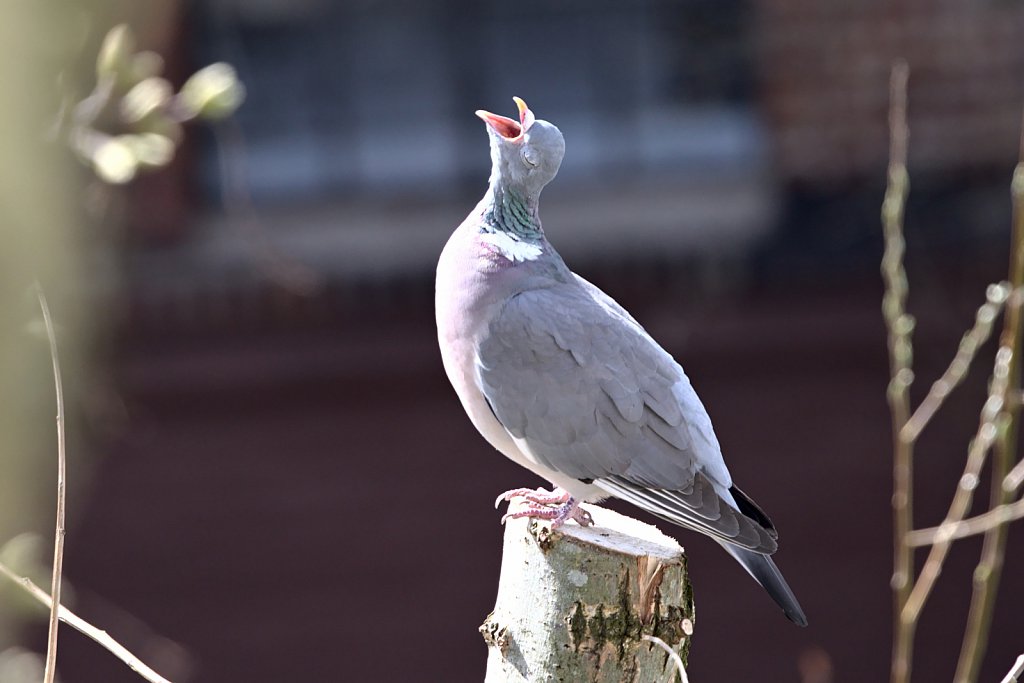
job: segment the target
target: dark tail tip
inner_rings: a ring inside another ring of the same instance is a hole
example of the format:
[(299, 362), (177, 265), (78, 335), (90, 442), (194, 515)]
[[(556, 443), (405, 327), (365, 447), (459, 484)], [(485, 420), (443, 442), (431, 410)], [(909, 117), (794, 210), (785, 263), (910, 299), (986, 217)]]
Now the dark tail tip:
[(806, 628), (808, 625), (808, 621), (799, 604), (797, 602), (792, 610), (786, 610), (784, 607), (784, 613), (788, 620), (802, 628)]
[(758, 553), (728, 544), (723, 544), (726, 549), (766, 591), (769, 595), (782, 609), (787, 619), (799, 626), (804, 627), (808, 625), (807, 619), (798, 601), (777, 567), (770, 556)]

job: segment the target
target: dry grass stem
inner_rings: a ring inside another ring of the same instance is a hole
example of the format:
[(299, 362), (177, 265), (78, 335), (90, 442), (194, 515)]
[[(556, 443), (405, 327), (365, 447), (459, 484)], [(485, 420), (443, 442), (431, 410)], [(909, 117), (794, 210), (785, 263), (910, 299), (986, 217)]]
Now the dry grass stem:
[(60, 603), (62, 570), (64, 549), (66, 496), (65, 483), (66, 453), (64, 403), (62, 381), (56, 337), (51, 315), (45, 295), (40, 285), (36, 282), (36, 291), (42, 314), (48, 340), (53, 369), (57, 405), (56, 423), (58, 450), (56, 521), (51, 587), (52, 602), (50, 611), (44, 679), (44, 683), (53, 683), (55, 678), (59, 619), (58, 610)]
[(673, 661), (680, 678), (681, 683), (689, 683), (687, 674), (684, 667), (682, 660), (678, 653), (673, 649), (664, 641), (656, 636), (645, 634), (641, 636), (643, 640), (651, 642), (665, 651)]
[(0, 574), (22, 588), (32, 597), (52, 611), (57, 605), (59, 619), (101, 645), (142, 677), (151, 683), (172, 683), (167, 679), (162, 677), (104, 631), (94, 626), (55, 601), (27, 577), (20, 576), (4, 564), (0, 562)]

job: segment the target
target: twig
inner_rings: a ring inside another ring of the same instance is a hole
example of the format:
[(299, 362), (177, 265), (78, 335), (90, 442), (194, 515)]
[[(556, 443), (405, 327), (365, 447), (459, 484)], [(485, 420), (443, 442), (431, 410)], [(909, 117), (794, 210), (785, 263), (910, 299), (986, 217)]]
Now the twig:
[(942, 405), (946, 397), (963, 381), (978, 350), (989, 338), (993, 324), (1011, 291), (1009, 283), (1004, 282), (988, 286), (986, 293), (986, 303), (979, 307), (976, 313), (974, 325), (962, 338), (955, 356), (944, 373), (932, 386), (928, 394), (914, 412), (901, 432), (901, 438), (910, 442), (915, 442), (921, 432)]
[(28, 578), (20, 576), (4, 564), (0, 562), (0, 574), (22, 588), (32, 597), (52, 611), (54, 606), (58, 606), (60, 620), (92, 639), (122, 661), (131, 669), (151, 683), (172, 683), (154, 671), (126, 648), (115, 640), (106, 632), (94, 626), (55, 601)]
[(1011, 504), (1000, 505), (982, 514), (954, 523), (914, 531), (908, 536), (907, 543), (913, 547), (927, 546), (942, 541), (952, 541), (984, 533), (995, 527), (1024, 517), (1024, 500), (1019, 500)]
[[(969, 447), (967, 460), (952, 501), (940, 528), (948, 528), (963, 520), (970, 507), (986, 457), (998, 434), (996, 420), (1002, 405), (997, 386), (994, 382), (992, 389), (982, 409), (977, 431)], [(940, 536), (930, 550), (924, 565), (900, 616), (901, 620), (915, 623), (940, 573), (951, 546), (952, 539)], [(997, 354), (995, 377), (999, 374), (1000, 355)], [(910, 543), (905, 543), (908, 550), (912, 550)], [(904, 538), (909, 539), (909, 533)]]
[(1004, 490), (1011, 493), (1014, 492), (1024, 484), (1024, 459), (1018, 463), (1003, 481), (1002, 486)]
[(680, 678), (681, 683), (690, 683), (681, 658), (677, 652), (673, 649), (663, 640), (656, 636), (645, 634), (641, 636), (643, 640), (651, 642), (665, 651), (674, 662)]
[[(999, 386), (1002, 403), (998, 424), (1000, 433), (994, 449), (990, 509), (1010, 502), (1013, 494), (1003, 486), (1017, 451), (1020, 404), (1011, 398), (1020, 391), (1021, 354), (1024, 325), (1020, 289), (1024, 284), (1024, 118), (1022, 120), (1019, 162), (1014, 172), (1011, 188), (1013, 207), (1013, 227), (1009, 271), (1014, 294), (1008, 305), (998, 355), (1003, 358), (1005, 375), (995, 374), (992, 384)], [(1008, 528), (1008, 524), (1000, 524), (986, 531), (980, 560), (974, 571), (972, 599), (954, 683), (972, 683), (977, 680), (986, 649), (994, 610), (995, 598), (1001, 578)]]
[[(893, 64), (890, 82), (890, 146), (887, 188), (882, 208), (882, 221), (885, 245), (881, 268), (885, 289), (882, 308), (887, 327), (891, 377), (887, 392), (892, 418), (894, 453), (894, 492), (892, 500), (894, 519), (894, 572), (892, 578), (896, 616), (902, 615), (912, 587), (913, 551), (904, 542), (905, 535), (912, 530), (913, 465), (913, 442), (902, 438), (903, 429), (910, 418), (909, 388), (913, 380), (911, 335), (915, 322), (905, 309), (908, 287), (903, 261), (905, 249), (903, 230), (903, 215), (909, 187), (906, 165), (909, 134), (906, 121), (906, 94), (909, 69), (904, 61)], [(915, 624), (898, 618), (895, 630), (891, 676), (893, 683), (909, 681), (912, 657), (912, 644)]]
[(35, 286), (49, 343), (55, 386), (57, 411), (56, 418), (57, 440), (58, 448), (56, 522), (51, 587), (52, 602), (49, 619), (47, 650), (44, 678), (44, 683), (53, 683), (56, 672), (56, 665), (58, 630), (58, 609), (60, 604), (61, 586), (65, 531), (65, 507), (66, 502), (65, 479), (66, 453), (64, 407), (62, 380), (55, 332), (47, 301), (41, 286), (37, 281)]
[(1024, 654), (1018, 656), (1014, 665), (1001, 682), (1002, 683), (1018, 683), (1018, 679), (1024, 674)]

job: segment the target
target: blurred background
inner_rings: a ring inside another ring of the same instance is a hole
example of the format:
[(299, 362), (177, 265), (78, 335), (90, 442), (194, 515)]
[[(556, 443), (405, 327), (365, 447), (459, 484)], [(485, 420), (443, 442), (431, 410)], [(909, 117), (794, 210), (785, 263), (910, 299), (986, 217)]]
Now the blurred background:
[[(782, 530), (778, 561), (810, 617), (809, 629), (795, 629), (715, 543), (672, 528), (689, 553), (697, 614), (689, 672), (693, 681), (879, 681), (887, 678), (891, 635), (891, 446), (881, 302), (879, 213), (885, 180), (889, 72), (896, 57), (910, 63), (910, 196), (906, 226), (911, 310), (917, 317), (915, 402), (947, 366), (989, 283), (1006, 278), (1010, 220), (1009, 181), (1017, 156), (1024, 91), (1024, 4), (1016, 0), (845, 2), (834, 0), (438, 1), (234, 0), (70, 3), (51, 0), (32, 7), (10, 2), (0, 63), (13, 94), (4, 116), (3, 324), (5, 473), (0, 482), (0, 543), (25, 530), (52, 535), (52, 381), (45, 344), (24, 331), (35, 315), (28, 287), (38, 277), (54, 302), (68, 368), (70, 501), (65, 571), (74, 608), (178, 683), (311, 680), (473, 681), (482, 679), (487, 651), (477, 630), (496, 597), (502, 529), (490, 503), (503, 489), (542, 483), (493, 451), (471, 427), (442, 371), (433, 322), (433, 268), (447, 237), (482, 196), (490, 169), (480, 108), (511, 115), (516, 94), (566, 135), (566, 158), (540, 209), (549, 238), (575, 270), (617, 298), (683, 364), (709, 410), (734, 476)], [(115, 188), (44, 140), (61, 107), (56, 85), (88, 94), (102, 36), (121, 21), (133, 27), (140, 47), (161, 53), (174, 86), (209, 62), (230, 62), (245, 86), (246, 99), (233, 119), (189, 127), (170, 165)], [(916, 525), (938, 524), (957, 484), (991, 370), (993, 344), (921, 439)], [(980, 540), (957, 542), (919, 628), (915, 681), (949, 680), (955, 667)], [(1024, 546), (1014, 529), (982, 681), (999, 679), (1021, 650)], [(61, 630), (59, 670), (64, 683), (128, 682), (140, 679), (99, 647), (67, 628)], [(0, 644), (44, 648), (43, 622), (18, 620), (0, 601)]]

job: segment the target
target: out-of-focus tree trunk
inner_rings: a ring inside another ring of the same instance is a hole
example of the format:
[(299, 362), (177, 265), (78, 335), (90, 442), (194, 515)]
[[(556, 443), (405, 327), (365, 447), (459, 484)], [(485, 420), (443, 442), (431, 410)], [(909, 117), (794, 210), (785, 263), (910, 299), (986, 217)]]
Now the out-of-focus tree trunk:
[[(81, 275), (77, 267), (77, 247), (82, 239), (80, 209), (74, 210), (70, 156), (60, 145), (49, 141), (49, 128), (57, 118), (59, 103), (57, 72), (67, 46), (81, 29), (82, 4), (71, 11), (71, 3), (47, 2), (3, 2), (0, 26), (0, 175), (0, 546), (21, 532), (34, 531), (52, 540), (56, 497), (55, 395), (50, 358), (33, 285), (37, 280), (44, 288), (58, 322), (62, 361), (73, 370), (82, 367), (75, 349), (84, 313), (71, 300), (81, 300)], [(15, 641), (16, 631), (13, 591), (6, 585), (0, 595), (5, 604), (0, 610), (0, 652)], [(42, 557), (48, 557), (51, 549), (44, 547)], [(72, 477), (77, 465), (68, 466)]]
[(548, 524), (521, 519), (508, 520), (505, 532), (501, 575), (495, 608), (480, 629), (489, 647), (486, 683), (516, 683), (530, 681), (677, 681), (676, 666), (666, 653), (643, 636), (656, 636), (686, 659), (693, 630), (693, 604), (683, 549), (673, 540), (651, 526), (602, 508), (588, 506), (596, 525), (584, 528), (572, 522), (553, 532)]

